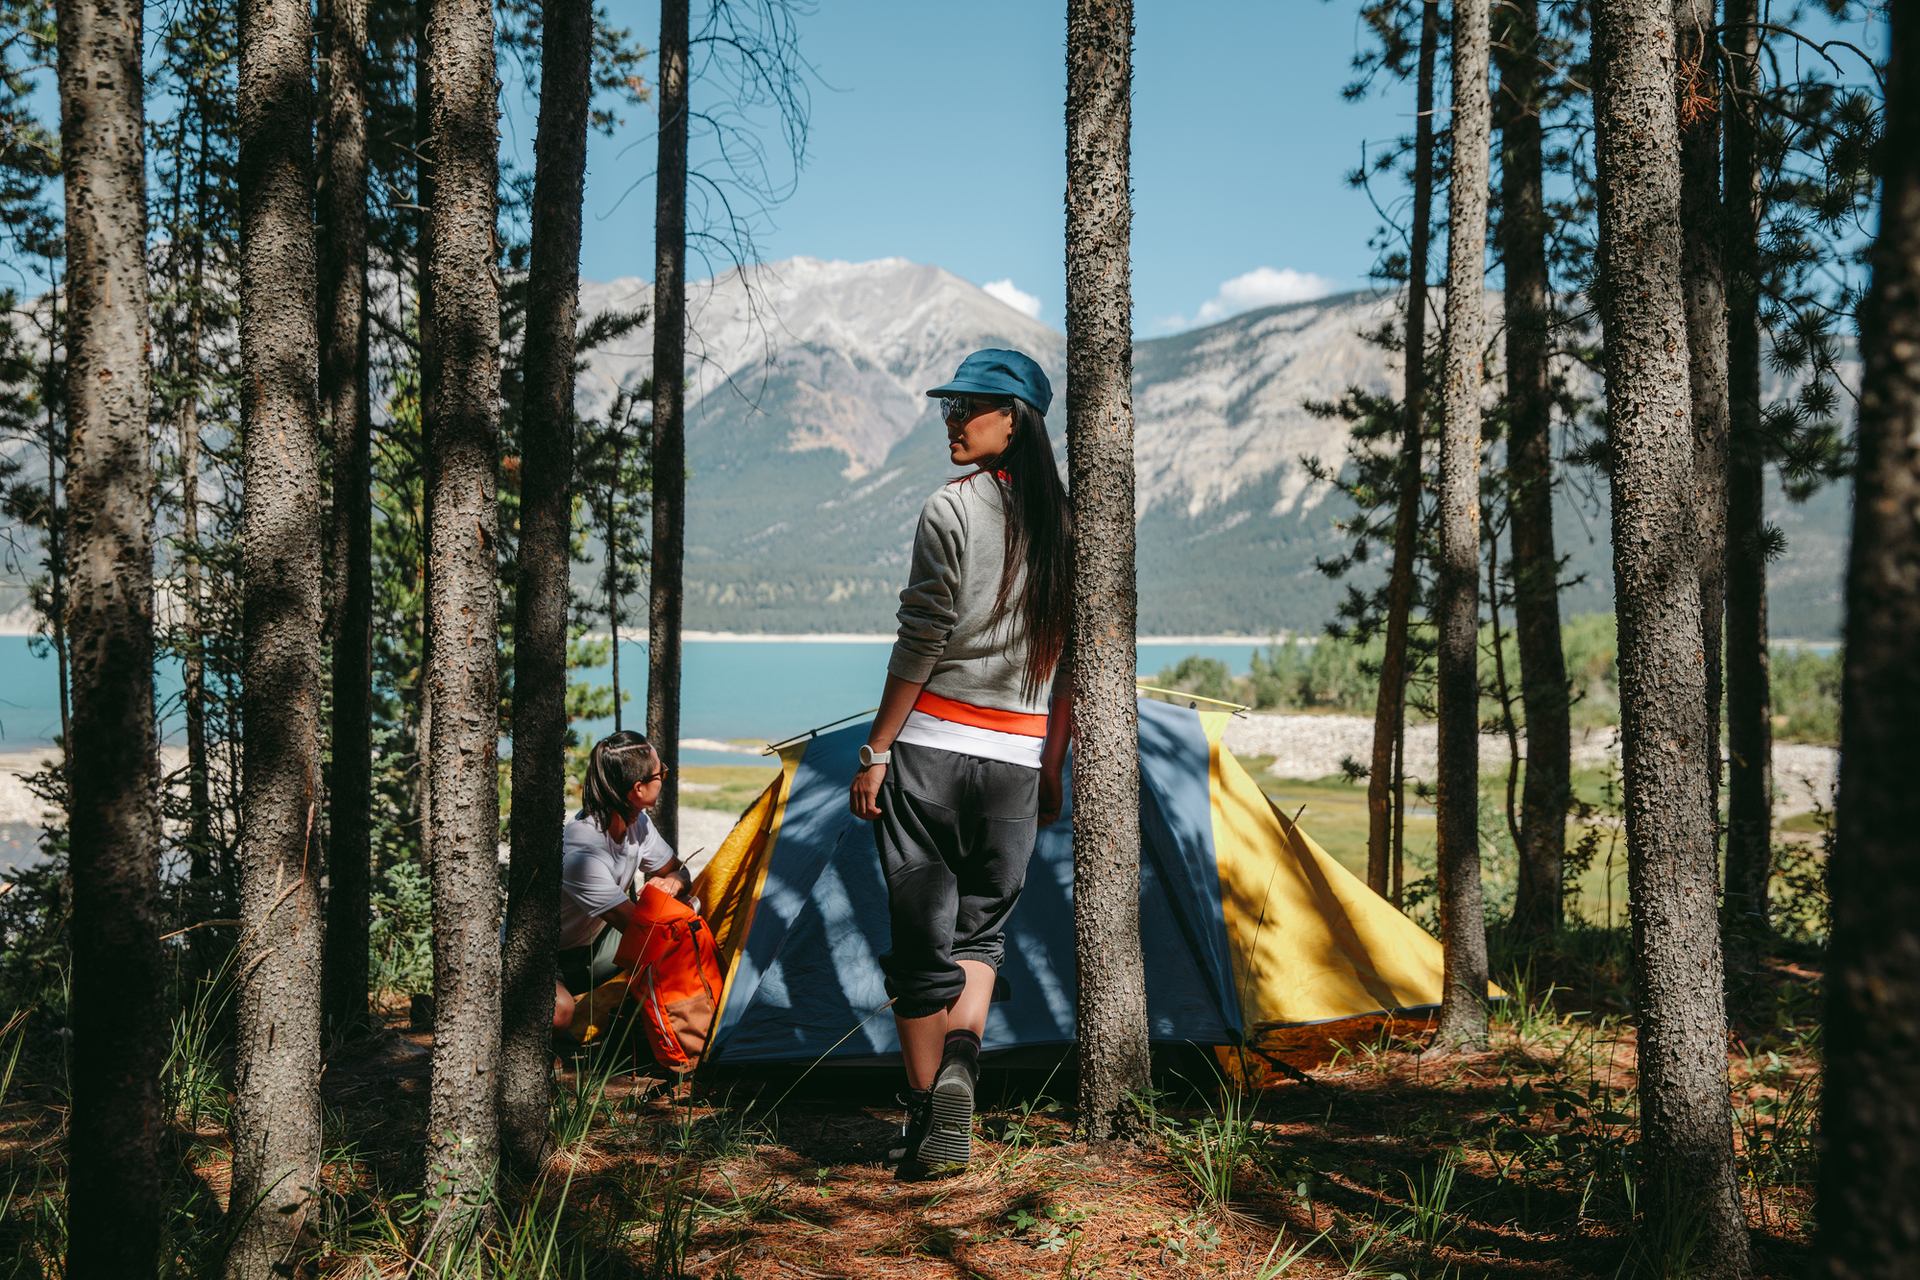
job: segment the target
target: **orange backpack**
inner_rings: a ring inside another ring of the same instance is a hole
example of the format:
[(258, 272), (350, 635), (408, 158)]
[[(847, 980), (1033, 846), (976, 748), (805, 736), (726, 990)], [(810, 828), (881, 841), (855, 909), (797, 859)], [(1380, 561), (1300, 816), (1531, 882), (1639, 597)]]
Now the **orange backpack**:
[(656, 1061), (670, 1070), (682, 1073), (693, 1071), (709, 1037), (723, 979), (712, 935), (706, 921), (691, 907), (650, 884), (642, 889), (631, 927), (625, 931), (615, 959), (621, 971), (629, 973), (628, 992), (640, 1007), (640, 1021)]

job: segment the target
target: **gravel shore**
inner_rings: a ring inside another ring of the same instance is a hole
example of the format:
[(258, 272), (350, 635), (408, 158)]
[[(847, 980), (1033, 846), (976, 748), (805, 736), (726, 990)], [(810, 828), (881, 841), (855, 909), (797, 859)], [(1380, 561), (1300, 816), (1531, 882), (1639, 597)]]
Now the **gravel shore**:
[[(1342, 760), (1349, 758), (1365, 765), (1371, 754), (1372, 720), (1363, 717), (1335, 715), (1287, 715), (1244, 713), (1232, 719), (1224, 734), (1225, 744), (1239, 756), (1273, 756), (1272, 775), (1284, 778), (1315, 779), (1342, 773)], [(1829, 747), (1800, 744), (1776, 744), (1772, 754), (1778, 814), (1805, 812), (1819, 804), (1830, 806), (1837, 777), (1838, 751)], [(1410, 776), (1432, 780), (1437, 762), (1436, 728), (1429, 723), (1409, 725), (1406, 740), (1406, 768)], [(1576, 767), (1619, 761), (1618, 732), (1610, 728), (1577, 735), (1572, 754)], [(1482, 735), (1480, 751), (1482, 770), (1504, 767), (1509, 752), (1503, 735)]]

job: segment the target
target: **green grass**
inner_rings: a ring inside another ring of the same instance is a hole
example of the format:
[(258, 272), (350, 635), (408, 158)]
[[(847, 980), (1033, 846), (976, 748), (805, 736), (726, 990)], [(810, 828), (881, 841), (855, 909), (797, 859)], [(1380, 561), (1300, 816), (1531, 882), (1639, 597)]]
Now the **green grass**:
[(682, 781), (696, 785), (681, 790), (681, 803), (688, 807), (725, 811), (736, 814), (745, 810), (778, 774), (779, 766), (777, 759), (768, 756), (766, 763), (715, 765), (686, 765), (681, 770)]
[[(1302, 828), (1347, 870), (1364, 879), (1368, 833), (1368, 815), (1364, 782), (1335, 777), (1307, 780), (1275, 777), (1268, 771), (1272, 758), (1256, 756), (1239, 758), (1268, 796), (1289, 816), (1299, 810)], [(1590, 921), (1623, 920), (1626, 901), (1625, 831), (1605, 815), (1618, 804), (1617, 794), (1608, 801), (1606, 771), (1595, 768), (1576, 770), (1572, 782), (1575, 797), (1593, 806), (1597, 813), (1591, 824), (1569, 819), (1566, 844), (1571, 852), (1584, 838), (1593, 844), (1594, 857), (1579, 879), (1579, 909)], [(1489, 886), (1489, 913), (1504, 913), (1511, 905), (1515, 858), (1505, 826), (1505, 775), (1488, 773), (1481, 780), (1483, 867)], [(1432, 800), (1411, 796), (1406, 822), (1407, 884), (1432, 875), (1437, 854)]]

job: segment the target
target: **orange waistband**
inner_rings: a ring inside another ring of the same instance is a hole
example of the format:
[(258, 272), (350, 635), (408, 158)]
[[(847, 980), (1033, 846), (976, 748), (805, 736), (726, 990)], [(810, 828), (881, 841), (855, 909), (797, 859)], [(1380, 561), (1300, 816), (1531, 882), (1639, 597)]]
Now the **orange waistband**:
[(938, 719), (985, 729), (1033, 737), (1045, 737), (1048, 718), (1045, 714), (1022, 713), (981, 707), (951, 699), (924, 690), (919, 694), (913, 709)]

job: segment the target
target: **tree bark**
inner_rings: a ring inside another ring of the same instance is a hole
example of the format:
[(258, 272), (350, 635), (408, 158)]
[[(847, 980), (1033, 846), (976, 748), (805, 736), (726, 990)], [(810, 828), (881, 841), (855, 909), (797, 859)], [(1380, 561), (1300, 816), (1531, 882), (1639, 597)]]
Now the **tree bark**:
[[(1403, 374), (1403, 426), (1385, 640), (1377, 694), (1368, 782), (1369, 831), (1367, 877), (1369, 886), (1382, 896), (1389, 892), (1390, 853), (1398, 853), (1397, 830), (1404, 805), (1404, 791), (1395, 749), (1404, 728), (1408, 641), (1421, 488), (1421, 461), (1426, 376), (1425, 341), (1434, 163), (1433, 89), (1440, 0), (1423, 0), (1416, 82), (1415, 159)], [(1397, 882), (1392, 897), (1399, 906)]]
[(529, 303), (524, 353), (525, 388), (521, 430), (522, 481), (516, 594), (513, 707), (512, 850), (503, 969), (501, 1115), (508, 1158), (523, 1174), (536, 1170), (548, 1141), (554, 954), (560, 905), (560, 836), (565, 817), (566, 680), (574, 414), (574, 362), (587, 122), (591, 88), (592, 0), (553, 0), (542, 10), (541, 93), (531, 234)]
[(49, 586), (49, 627), (55, 655), (63, 757), (71, 752), (70, 660), (67, 633), (67, 579), (66, 514), (60, 499), (61, 474), (68, 463), (68, 447), (57, 412), (55, 377), (61, 340), (60, 279), (55, 273), (55, 260), (49, 255), (47, 265), (49, 319), (46, 331), (46, 359), (41, 391), (44, 410), (42, 429), (47, 461), (48, 497), (47, 524), (47, 566)]
[(1734, 1175), (1726, 1060), (1726, 1032), (1715, 902), (1714, 826), (1708, 781), (1704, 657), (1694, 526), (1693, 451), (1689, 397), (1672, 9), (1667, 0), (1600, 0), (1595, 25), (1601, 291), (1612, 451), (1612, 514), (1632, 926), (1640, 1024), (1641, 1126), (1648, 1212), (1656, 1227), (1700, 1231), (1695, 1275), (1742, 1276), (1749, 1272), (1748, 1245)]
[[(432, 350), (432, 272), (429, 265), (431, 212), (433, 205), (433, 129), (430, 113), (429, 5), (416, 4), (417, 26), (414, 56), (414, 153), (416, 190), (415, 261), (419, 375), (418, 395), (421, 409), (419, 451), (423, 466), (428, 454), (427, 407), (434, 402), (433, 378), (436, 365)], [(424, 861), (432, 820), (432, 772), (428, 764), (432, 734), (433, 704), (428, 672), (431, 662), (432, 631), (426, 602), (432, 598), (432, 559), (428, 555), (421, 571), (421, 673), (417, 686), (418, 712), (415, 725), (416, 803), (421, 855)], [(433, 484), (422, 482), (421, 529), (431, 528)]]
[(1451, 144), (1444, 398), (1445, 423), (1440, 462), (1440, 545), (1436, 595), (1438, 727), (1437, 799), (1438, 875), (1444, 964), (1443, 999), (1434, 1045), (1442, 1050), (1476, 1050), (1487, 1042), (1487, 957), (1478, 832), (1478, 750), (1477, 593), (1480, 546), (1479, 466), (1483, 369), (1484, 281), (1490, 133), (1488, 0), (1457, 0), (1453, 11)]
[(1678, 111), (1681, 134), (1681, 198), (1691, 407), (1694, 437), (1694, 508), (1697, 527), (1707, 711), (1707, 751), (1711, 804), (1718, 827), (1723, 628), (1726, 592), (1727, 454), (1729, 402), (1727, 293), (1724, 266), (1723, 209), (1720, 194), (1720, 135), (1721, 111), (1715, 0), (1674, 0), (1678, 71)]
[(48, 498), (47, 521), (47, 564), (49, 587), (49, 626), (55, 655), (63, 756), (72, 745), (69, 658), (67, 631), (67, 551), (65, 541), (66, 514), (60, 500), (60, 477), (68, 462), (68, 446), (61, 434), (54, 383), (60, 339), (60, 288), (50, 259), (48, 279), (55, 282), (48, 295), (47, 351), (42, 396), (44, 410), (43, 441), (47, 457)]
[(1073, 826), (1080, 1126), (1096, 1142), (1114, 1137), (1126, 1095), (1148, 1081), (1148, 1033), (1139, 920), (1139, 780), (1135, 640), (1136, 627), (1134, 422), (1131, 398), (1130, 197), (1131, 0), (1069, 0), (1067, 12), (1067, 393), (1069, 482), (1073, 505)]
[(678, 744), (680, 733), (681, 647), (684, 577), (685, 457), (684, 419), (686, 198), (688, 115), (688, 0), (662, 0), (659, 54), (660, 120), (656, 185), (656, 265), (654, 295), (652, 514), (648, 648), (647, 734), (668, 774), (652, 815), (666, 841), (677, 846)]
[(1728, 301), (1729, 430), (1727, 487), (1725, 640), (1728, 782), (1724, 932), (1729, 982), (1737, 992), (1755, 971), (1768, 932), (1767, 889), (1771, 864), (1771, 710), (1766, 589), (1766, 535), (1764, 505), (1765, 449), (1761, 407), (1760, 252), (1760, 192), (1752, 97), (1757, 83), (1760, 34), (1755, 0), (1728, 0), (1729, 90), (1726, 114), (1726, 282)]
[(332, 571), (327, 630), (332, 646), (331, 768), (327, 781), (329, 828), (324, 1013), (331, 1034), (353, 1033), (367, 1026), (372, 790), (371, 693), (372, 666), (371, 437), (368, 305), (367, 0), (319, 0), (323, 109), (320, 226), (320, 401), (329, 423), (334, 473), (329, 544)]
[(426, 842), (433, 892), (435, 1030), (428, 1121), (429, 1187), (446, 1186), (428, 1230), (454, 1226), (482, 1212), (496, 1162), (500, 1010), (497, 733), (498, 566), (496, 561), (499, 356), (499, 294), (494, 251), (497, 168), (497, 120), (492, 13), (487, 0), (427, 0), (428, 107), (433, 163), (432, 203), (427, 220), (426, 406), (428, 523), (427, 684), (431, 717), (426, 768), (432, 804)]
[(1833, 921), (1828, 960), (1824, 1046), (1827, 1064), (1819, 1206), (1818, 1275), (1863, 1280), (1909, 1275), (1920, 1252), (1920, 882), (1913, 855), (1913, 833), (1920, 828), (1920, 798), (1909, 769), (1912, 729), (1920, 719), (1920, 671), (1912, 660), (1913, 637), (1920, 632), (1920, 159), (1910, 141), (1920, 134), (1920, 15), (1909, 5), (1892, 8), (1886, 99), (1883, 194), (1871, 289), (1861, 316), (1862, 381), (1843, 687), (1841, 778), (1831, 876)]
[(617, 514), (619, 480), (622, 474), (622, 435), (616, 430), (610, 443), (611, 469), (605, 495), (605, 518), (602, 545), (605, 562), (605, 582), (610, 640), (610, 671), (613, 706), (613, 728), (617, 732), (623, 729), (624, 700), (620, 664), (620, 624), (622, 616), (620, 585), (619, 558), (624, 552), (620, 544), (620, 521)]
[(321, 1160), (322, 1137), (320, 1104), (322, 911), (317, 826), (321, 778), (321, 550), (313, 202), (311, 30), (307, 6), (242, 0), (239, 13), (239, 200), (241, 215), (241, 400), (243, 455), (243, 839), (240, 870), (240, 934), (236, 957), (237, 1037), (231, 1214), (236, 1221), (226, 1274), (236, 1280), (289, 1272), (302, 1249)]
[(1498, 107), (1502, 152), (1501, 245), (1505, 268), (1505, 353), (1509, 430), (1507, 467), (1512, 549), (1511, 571), (1526, 739), (1519, 841), (1519, 870), (1512, 922), (1519, 937), (1542, 938), (1560, 927), (1563, 919), (1563, 862), (1570, 791), (1569, 691), (1560, 628), (1557, 557), (1552, 520), (1553, 488), (1551, 434), (1553, 398), (1549, 371), (1551, 306), (1543, 188), (1541, 63), (1537, 0), (1517, 0), (1502, 8), (1501, 38), (1493, 44), (1500, 80)]
[(71, 973), (73, 1046), (68, 1147), (68, 1275), (76, 1280), (114, 1280), (155, 1275), (162, 1208), (157, 1146), (160, 1129), (159, 1077), (167, 1033), (156, 922), (159, 824), (153, 702), (153, 570), (149, 510), (146, 224), (141, 5), (131, 0), (59, 0), (57, 53), (67, 244), (70, 595), (67, 622), (73, 685), (67, 756), (71, 790), (72, 929), (88, 945), (74, 949)]
[[(187, 638), (182, 663), (182, 695), (188, 763), (188, 838), (189, 884), (196, 909), (209, 919), (226, 913), (210, 909), (220, 895), (214, 891), (212, 808), (205, 669), (204, 593), (200, 552), (199, 511), (200, 434), (199, 405), (204, 365), (202, 350), (206, 293), (204, 234), (195, 238), (190, 271), (187, 331), (175, 372), (185, 387), (180, 396), (175, 426), (181, 476), (182, 610)], [(217, 967), (216, 953), (224, 946), (211, 930), (199, 929), (189, 939), (192, 972), (196, 980), (210, 976)], [(207, 226), (209, 192), (204, 164), (195, 174), (195, 215), (201, 229)], [(201, 156), (206, 155), (207, 127), (203, 118), (201, 130)]]

